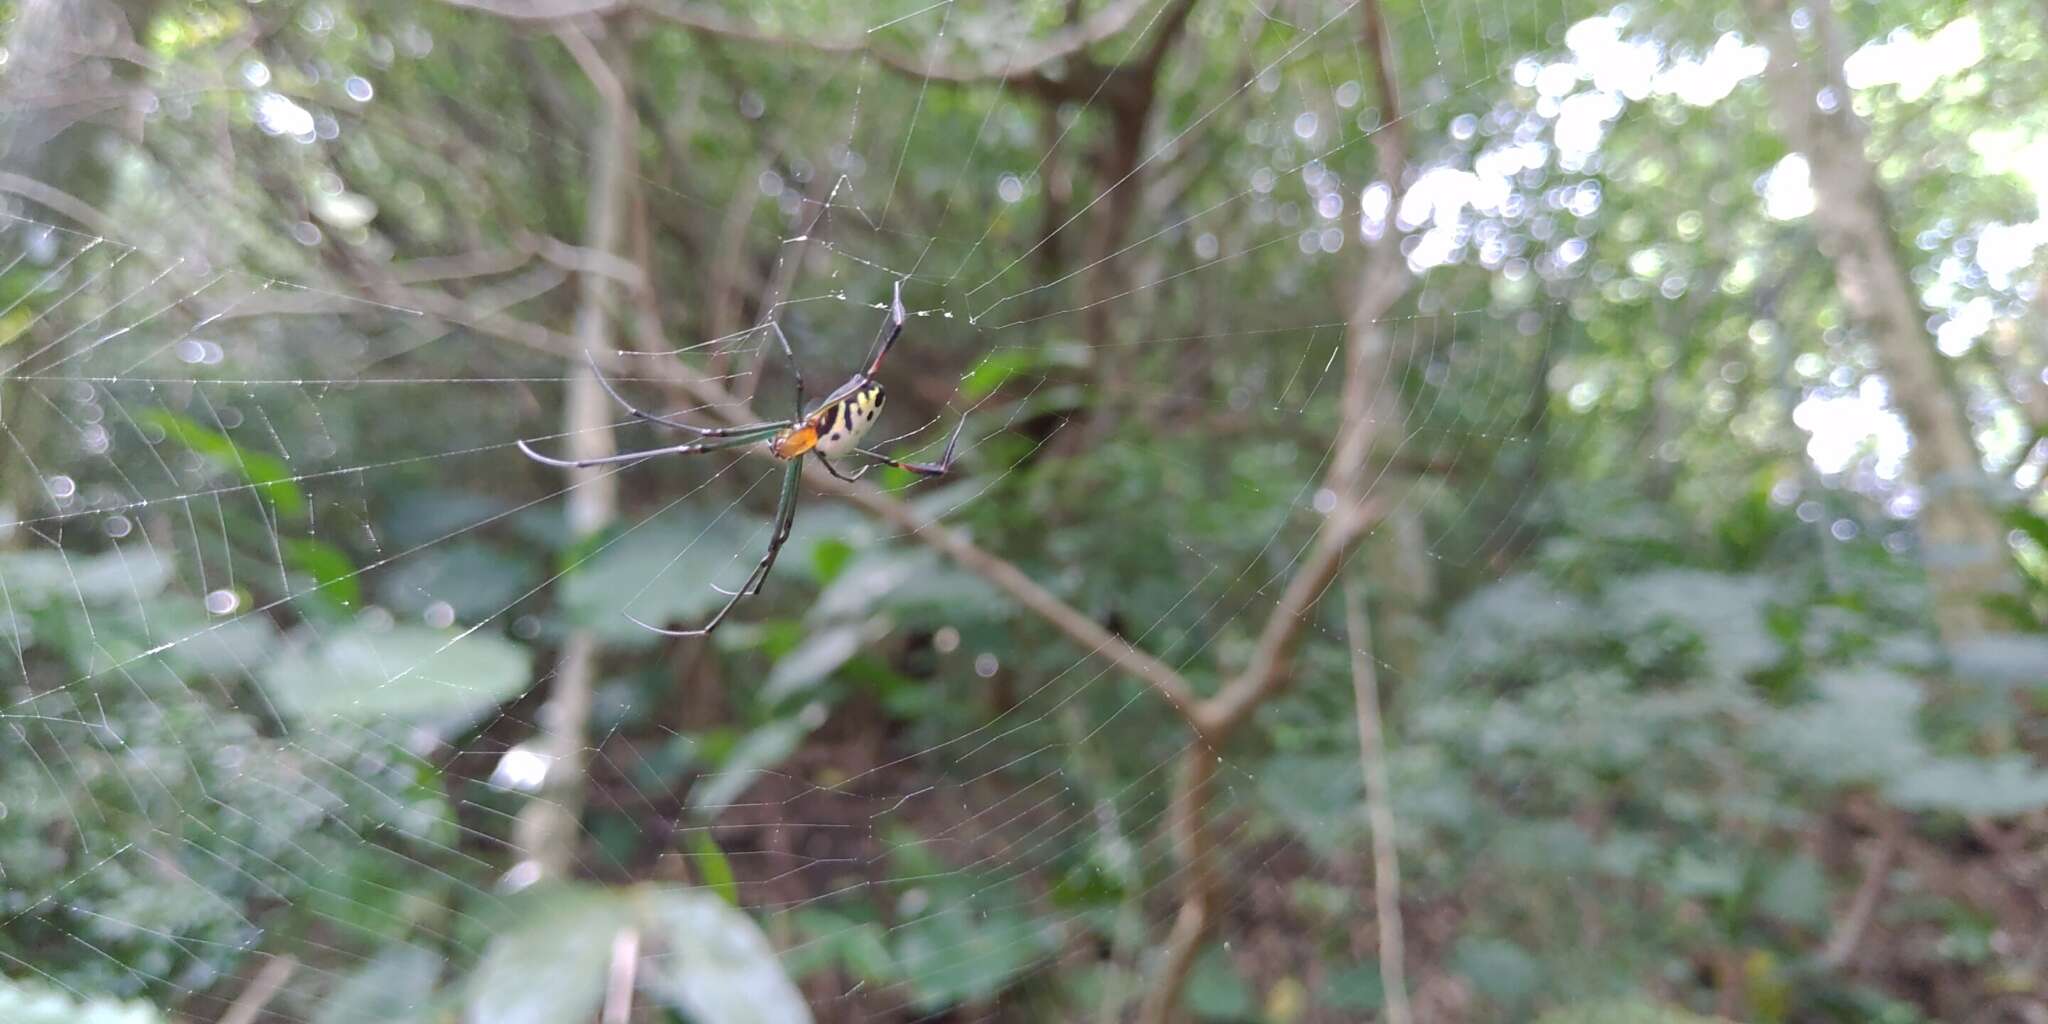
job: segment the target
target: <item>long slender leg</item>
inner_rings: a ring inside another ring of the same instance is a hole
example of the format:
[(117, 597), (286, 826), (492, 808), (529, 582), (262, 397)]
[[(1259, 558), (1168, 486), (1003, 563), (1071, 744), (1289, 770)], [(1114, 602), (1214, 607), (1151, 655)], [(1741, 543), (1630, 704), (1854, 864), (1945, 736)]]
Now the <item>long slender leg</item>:
[(805, 390), (800, 368), (788, 338), (779, 325), (778, 321), (771, 320), (768, 325), (777, 339), (784, 354), (794, 381), (795, 395), (795, 406), (792, 415), (793, 419), (799, 419), (804, 416)]
[(928, 478), (943, 476), (950, 472), (955, 458), (957, 444), (965, 425), (964, 416), (950, 438), (940, 461), (933, 463), (909, 462), (895, 459), (881, 453), (866, 449), (855, 449), (858, 453), (873, 459), (878, 463), (900, 468)]
[(744, 584), (738, 591), (726, 591), (713, 583), (712, 588), (732, 596), (748, 596), (760, 593), (769, 572), (792, 531), (801, 474), (801, 460), (791, 460), (791, 465), (785, 470), (784, 489), (778, 500), (777, 517), (768, 551)]
[(899, 278), (895, 283), (890, 312), (888, 332), (879, 344), (866, 372), (869, 377), (878, 374), (885, 357), (904, 329), (907, 313), (902, 302), (902, 293), (903, 281)]
[(873, 466), (864, 466), (849, 476), (843, 473), (826, 457), (821, 454), (817, 456), (819, 462), (824, 466), (828, 473), (836, 478), (849, 483), (857, 482)]
[(733, 448), (763, 440), (788, 424), (775, 423), (748, 434), (701, 441), (580, 460), (564, 460), (545, 455), (534, 449), (523, 438), (516, 442), (521, 451), (532, 460), (548, 465), (569, 468), (580, 468), (594, 465), (633, 462), (657, 456), (701, 453)]
[(670, 636), (703, 636), (714, 631), (741, 600), (758, 592), (790, 535), (800, 489), (799, 482), (802, 466), (801, 459), (792, 459), (787, 465), (777, 508), (773, 533), (766, 551), (744, 584), (735, 591), (720, 591), (730, 595), (730, 599), (706, 624), (698, 628), (677, 630), (654, 626), (627, 613), (629, 620), (649, 631)]
[(722, 437), (755, 432), (763, 428), (782, 425), (776, 423), (764, 422), (727, 427), (703, 427), (667, 416), (651, 413), (640, 409), (625, 399), (598, 365), (593, 354), (586, 349), (585, 355), (593, 373), (603, 389), (613, 400), (635, 418), (686, 430), (705, 437)]

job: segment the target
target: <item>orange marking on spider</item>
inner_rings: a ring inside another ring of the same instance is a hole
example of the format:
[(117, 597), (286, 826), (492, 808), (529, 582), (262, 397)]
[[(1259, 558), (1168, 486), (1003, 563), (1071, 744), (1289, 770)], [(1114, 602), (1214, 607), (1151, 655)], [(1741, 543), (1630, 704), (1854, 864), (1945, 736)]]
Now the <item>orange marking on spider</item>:
[(774, 436), (769, 443), (770, 452), (775, 457), (785, 461), (799, 458), (816, 447), (819, 439), (818, 430), (813, 423), (808, 422), (785, 429)]

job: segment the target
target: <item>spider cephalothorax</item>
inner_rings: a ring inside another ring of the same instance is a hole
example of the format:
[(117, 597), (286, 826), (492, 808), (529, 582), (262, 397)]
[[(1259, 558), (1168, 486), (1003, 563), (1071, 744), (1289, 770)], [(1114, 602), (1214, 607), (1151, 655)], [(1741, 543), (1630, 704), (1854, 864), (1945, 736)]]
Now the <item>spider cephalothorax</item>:
[[(583, 460), (560, 460), (537, 452), (523, 439), (517, 445), (531, 459), (553, 466), (572, 467), (631, 462), (662, 455), (704, 453), (765, 441), (771, 455), (787, 463), (768, 548), (745, 583), (736, 591), (723, 591), (732, 598), (701, 628), (676, 630), (631, 620), (655, 632), (679, 636), (704, 635), (716, 628), (742, 599), (758, 591), (789, 536), (796, 506), (803, 455), (814, 455), (832, 476), (851, 482), (876, 465), (891, 465), (924, 477), (938, 477), (950, 472), (964, 419), (951, 436), (939, 463), (904, 462), (858, 445), (877, 421), (887, 395), (875, 378), (907, 319), (900, 280), (895, 286), (886, 331), (865, 371), (855, 375), (814, 408), (805, 413), (803, 379), (786, 335), (773, 320), (768, 323), (790, 366), (796, 394), (796, 416), (790, 420), (761, 422), (729, 427), (709, 428), (641, 410), (625, 400), (600, 371), (596, 376), (606, 392), (635, 418), (687, 430), (701, 439), (687, 443)], [(849, 476), (840, 472), (830, 459), (855, 454), (872, 460)]]
[(797, 423), (774, 435), (769, 443), (771, 453), (783, 460), (795, 459), (813, 450), (823, 457), (838, 457), (858, 450), (858, 443), (877, 421), (887, 395), (883, 386), (861, 375), (850, 382)]

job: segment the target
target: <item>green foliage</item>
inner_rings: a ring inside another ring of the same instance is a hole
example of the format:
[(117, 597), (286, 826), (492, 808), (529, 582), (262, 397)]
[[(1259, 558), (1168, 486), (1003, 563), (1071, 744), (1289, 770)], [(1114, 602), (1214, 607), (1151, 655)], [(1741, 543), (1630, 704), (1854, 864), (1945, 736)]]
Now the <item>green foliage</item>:
[(602, 1002), (617, 942), (622, 933), (636, 936), (642, 958), (634, 978), (639, 989), (661, 1004), (692, 1019), (747, 1024), (795, 1024), (812, 1019), (797, 992), (784, 975), (772, 947), (749, 918), (709, 891), (656, 886), (614, 889), (552, 883), (521, 894), (508, 906), (506, 919), (466, 985), (465, 1020), (479, 1024), (540, 1024), (591, 1017)]
[[(65, 556), (72, 568), (51, 586), (49, 551), (0, 552), (19, 663), (46, 686), (15, 708), (0, 736), (0, 761), (34, 769), (12, 774), (0, 826), (0, 862), (6, 865), (4, 955), (75, 991), (164, 995), (150, 980), (205, 977), (231, 968), (257, 928), (245, 908), (269, 898), (328, 908), (327, 921), (352, 941), (372, 941), (402, 933), (431, 908), (435, 886), (391, 886), (447, 849), (450, 811), (429, 772), (350, 732), (274, 737), (246, 675), (288, 659), (275, 630), (258, 618), (204, 622), (195, 597), (167, 587), (168, 573), (157, 561), (120, 549), (97, 556)], [(86, 959), (61, 956), (59, 950), (84, 947), (99, 951)], [(164, 651), (161, 638), (188, 638)]]
[(952, 870), (933, 855), (929, 840), (908, 834), (897, 836), (892, 859), (893, 874), (897, 877), (896, 924), (891, 930), (890, 958), (899, 968), (917, 1006), (928, 1013), (953, 1005), (985, 1001), (998, 994), (1037, 961), (1058, 948), (1059, 926), (1052, 921), (1036, 920), (1021, 911), (1026, 905), (1009, 882), (971, 870)]
[(483, 632), (429, 629), (422, 627), (357, 624), (308, 640), (285, 651), (263, 671), (263, 683), (279, 709), (288, 715), (313, 722), (339, 718), (367, 721), (387, 717), (427, 721), (464, 723), (523, 690), (531, 677), (531, 656), (524, 647)]
[(1559, 1009), (1540, 1017), (1537, 1024), (1716, 1024), (1717, 1019), (1701, 1016), (1678, 1009), (1640, 1000), (1620, 1000), (1578, 1005)]
[(648, 633), (620, 616), (622, 594), (632, 598), (625, 610), (650, 623), (686, 622), (707, 617), (726, 600), (708, 582), (735, 589), (752, 568), (752, 560), (739, 553), (766, 532), (763, 522), (733, 511), (709, 512), (688, 505), (636, 523), (630, 531), (593, 541), (589, 549), (570, 553), (557, 593), (567, 623), (595, 630), (610, 641), (619, 643), (648, 642)]
[[(1810, 217), (1773, 215), (1766, 186), (1793, 151), (1755, 74), (1700, 102), (1713, 62), (1748, 68), (1759, 27), (1742, 5), (1390, 5), (1403, 111), (1385, 123), (1370, 48), (1335, 6), (1194, 4), (1139, 138), (1119, 136), (1138, 77), (1111, 72), (1084, 102), (1042, 100), (1142, 51), (1166, 5), (1054, 2), (680, 4), (790, 46), (614, 15), (591, 37), (637, 101), (625, 272), (586, 248), (600, 89), (564, 37), (457, 3), (125, 3), (144, 60), (86, 77), (118, 117), (58, 129), (95, 173), (52, 180), (120, 230), (115, 240), (37, 228), (73, 216), (24, 197), (0, 253), (0, 960), (37, 975), (0, 985), (0, 1021), (213, 1019), (267, 954), (303, 961), (271, 1013), (319, 1024), (585, 1020), (596, 1013), (620, 933), (639, 937), (639, 1013), (700, 1023), (809, 1019), (785, 972), (805, 978), (823, 1019), (1128, 1018), (1185, 882), (1167, 794), (1190, 734), (1174, 711), (972, 573), (852, 508), (809, 492), (772, 580), (710, 641), (662, 639), (629, 622), (701, 622), (747, 574), (767, 537), (774, 473), (743, 453), (663, 458), (573, 477), (519, 459), (512, 438), (558, 444), (581, 281), (618, 283), (607, 344), (717, 377), (764, 415), (786, 415), (786, 371), (759, 334), (706, 338), (776, 317), (816, 391), (860, 361), (894, 277), (918, 313), (888, 369), (890, 419), (925, 456), (967, 410), (961, 478), (866, 477), (1211, 692), (1241, 669), (1320, 521), (1360, 253), (1387, 143), (1405, 142), (1410, 206), (1395, 212), (1414, 283), (1371, 333), (1383, 354), (1370, 455), (1376, 527), (1347, 571), (1370, 593), (1415, 989), (1475, 1020), (1652, 1024), (1733, 999), (1753, 1022), (1965, 1019), (1992, 992), (2039, 1001), (2029, 955), (2000, 913), (1898, 870), (1851, 966), (1820, 958), (1867, 862), (1871, 813), (1890, 816), (1972, 883), (2013, 867), (1984, 837), (2032, 841), (2047, 801), (2048, 523), (2039, 494), (2039, 271), (2038, 228), (2048, 41), (2030, 4), (1836, 5), (1831, 46), (1928, 37), (1973, 18), (1986, 53), (1927, 82), (1852, 89), (1903, 257), (1987, 465), (1999, 466), (2018, 588), (1994, 601), (2009, 630), (1942, 647), (1930, 623), (1924, 502), (1942, 489), (1890, 435), (1896, 380), (1847, 306)], [(1335, 597), (1305, 615), (1288, 683), (1223, 750), (1212, 820), (1226, 904), (1185, 996), (1196, 1020), (1362, 1019), (1382, 1008), (1348, 648)], [(494, 772), (537, 750), (572, 636), (592, 640), (590, 721), (538, 791)], [(969, 70), (1136, 9), (1133, 23), (999, 89), (899, 73), (912, 58)], [(516, 821), (575, 788), (573, 877), (534, 884)], [(644, 408), (720, 421), (649, 371), (616, 380)], [(615, 487), (613, 522), (573, 537), (564, 493)], [(1820, 437), (1814, 407), (1850, 401), (1870, 437)], [(620, 446), (673, 443), (674, 428), (620, 422)], [(311, 134), (279, 134), (261, 116), (280, 103), (304, 111)], [(10, 77), (45, 52), (9, 36)]]
[(372, 959), (340, 980), (323, 998), (307, 1024), (409, 1024), (431, 1020), (429, 1009), (433, 1002), (437, 981), (444, 967), (441, 957), (431, 950), (405, 944), (395, 944), (378, 952)]
[(306, 513), (308, 505), (304, 492), (294, 482), (290, 467), (280, 458), (239, 444), (225, 434), (204, 427), (191, 419), (163, 409), (154, 409), (143, 412), (141, 422), (161, 429), (172, 439), (206, 458), (220, 469), (238, 476), (263, 496), (279, 516), (299, 517)]
[(1510, 1007), (1520, 1006), (1535, 995), (1542, 983), (1543, 971), (1538, 961), (1511, 941), (1473, 937), (1468, 937), (1459, 941), (1452, 953), (1451, 962), (1459, 972), (1469, 979), (1477, 991), (1499, 1004)]
[(1211, 947), (1202, 954), (1191, 971), (1185, 996), (1189, 1011), (1200, 1019), (1214, 1021), (1238, 1021), (1250, 1018), (1253, 1001), (1252, 991), (1221, 948)]

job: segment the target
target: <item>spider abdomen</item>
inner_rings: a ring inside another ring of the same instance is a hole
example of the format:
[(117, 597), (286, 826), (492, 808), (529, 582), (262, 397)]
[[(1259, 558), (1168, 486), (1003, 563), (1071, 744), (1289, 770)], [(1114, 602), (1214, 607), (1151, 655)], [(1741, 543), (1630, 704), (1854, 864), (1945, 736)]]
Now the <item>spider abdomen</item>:
[(817, 432), (816, 451), (827, 457), (837, 457), (853, 452), (878, 419), (886, 397), (884, 389), (879, 383), (869, 382), (837, 400), (820, 407), (810, 418), (810, 424)]

